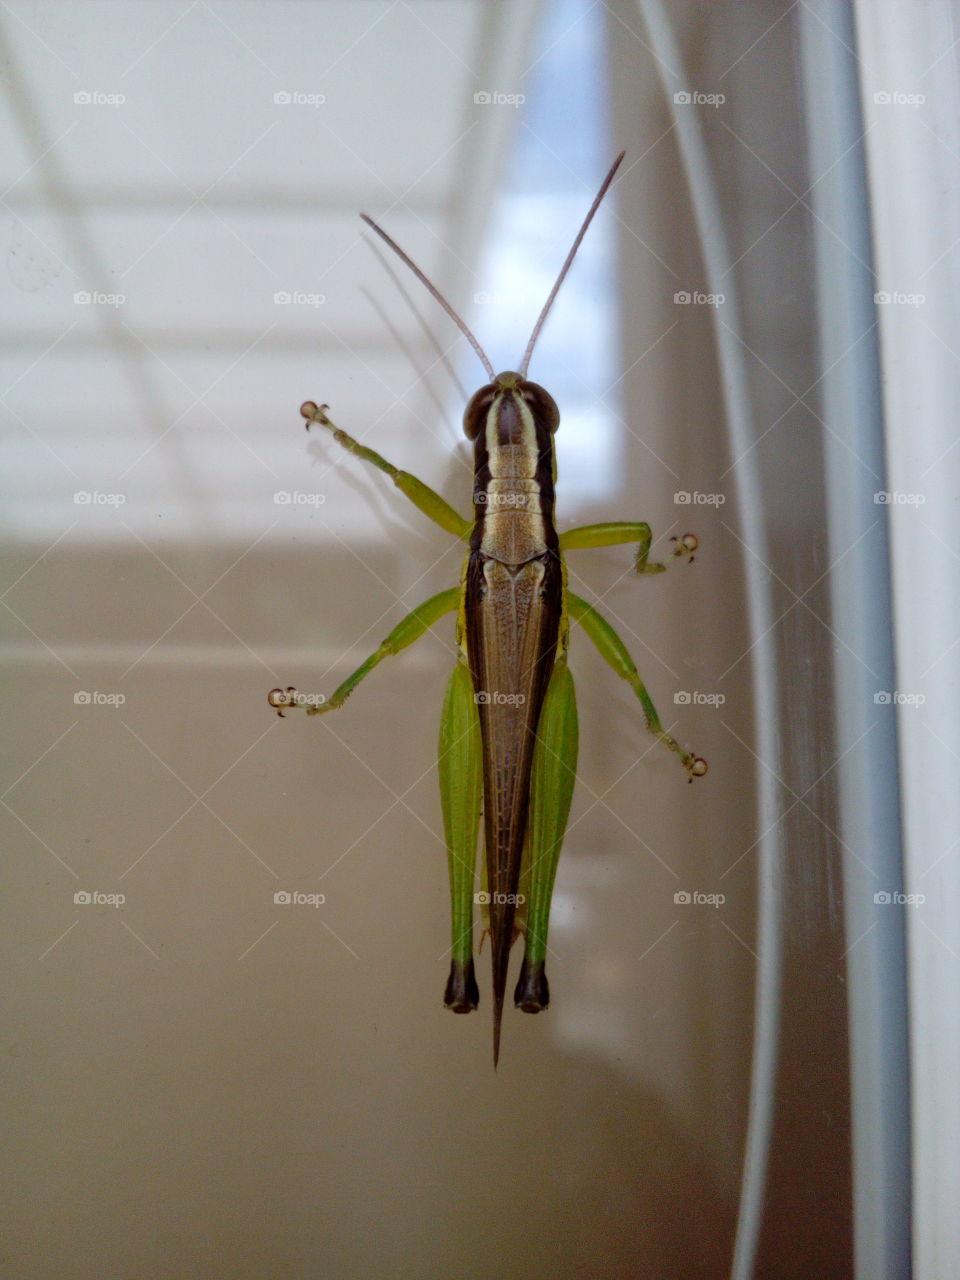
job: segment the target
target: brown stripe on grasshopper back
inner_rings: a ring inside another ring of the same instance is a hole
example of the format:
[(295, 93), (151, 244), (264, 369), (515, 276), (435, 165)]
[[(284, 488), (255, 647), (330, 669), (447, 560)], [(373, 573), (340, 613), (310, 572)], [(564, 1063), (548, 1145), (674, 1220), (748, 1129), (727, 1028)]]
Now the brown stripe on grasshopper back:
[(509, 956), (514, 937), (518, 890), (525, 839), (534, 743), (543, 698), (552, 671), (562, 616), (563, 575), (554, 520), (554, 437), (560, 414), (549, 392), (509, 370), (473, 395), (464, 414), (464, 431), (475, 444), (474, 504), (476, 513), (465, 585), (466, 646), (480, 716), (484, 777), (484, 826), (494, 993), (494, 1045), (497, 1058)]

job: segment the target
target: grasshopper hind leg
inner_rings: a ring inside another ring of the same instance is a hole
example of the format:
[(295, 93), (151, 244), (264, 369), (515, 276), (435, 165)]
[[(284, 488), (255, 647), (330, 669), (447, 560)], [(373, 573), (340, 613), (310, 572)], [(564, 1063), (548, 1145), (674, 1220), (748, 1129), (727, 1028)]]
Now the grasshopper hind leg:
[(541, 711), (532, 767), (526, 874), (524, 880), (527, 893), (524, 955), (514, 997), (515, 1006), (528, 1013), (537, 1013), (548, 1007), (550, 996), (545, 966), (550, 909), (557, 867), (568, 820), (574, 787), (578, 752), (578, 722), (574, 680), (562, 656), (554, 668)]
[(468, 1013), (477, 1007), (479, 996), (473, 962), (473, 914), (478, 832), (482, 790), (482, 762), (480, 728), (472, 680), (466, 661), (459, 661), (449, 680), (441, 718), (438, 765), (450, 887), (452, 932), (451, 965), (444, 995), (444, 1004), (455, 1013)]

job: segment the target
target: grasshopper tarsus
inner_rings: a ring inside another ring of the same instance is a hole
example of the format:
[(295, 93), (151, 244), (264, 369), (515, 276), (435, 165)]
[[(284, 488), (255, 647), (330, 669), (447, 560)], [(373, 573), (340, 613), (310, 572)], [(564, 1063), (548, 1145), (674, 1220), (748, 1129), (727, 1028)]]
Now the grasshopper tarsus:
[(279, 716), (284, 719), (284, 708), (303, 708), (308, 715), (319, 714), (337, 704), (328, 704), (324, 702), (318, 704), (301, 697), (297, 689), (289, 685), (286, 689), (276, 688), (270, 691), (267, 697), (269, 704), (276, 709)]
[(444, 995), (444, 1005), (453, 1012), (459, 1014), (469, 1013), (477, 1008), (479, 1000), (479, 991), (475, 976), (473, 959), (465, 962), (454, 959), (452, 961)]
[(514, 1001), (515, 1007), (526, 1013), (535, 1014), (546, 1009), (549, 1005), (550, 997), (549, 986), (545, 973), (545, 968), (542, 962), (531, 964), (524, 955), (517, 984), (514, 993)]
[(295, 705), (295, 697), (297, 690), (291, 686), (285, 690), (281, 688), (275, 688), (270, 691), (267, 696), (268, 703), (277, 710), (277, 715), (284, 719), (283, 708)]
[(326, 415), (330, 406), (326, 404), (317, 405), (314, 401), (305, 401), (300, 408), (300, 414), (305, 420), (305, 428), (308, 430), (313, 423), (318, 423), (322, 425), (328, 425), (328, 421)]
[(669, 539), (675, 546), (671, 554), (674, 557), (686, 559), (689, 564), (694, 562), (694, 552), (699, 548), (699, 541), (696, 535), (689, 532), (679, 537), (674, 536)]

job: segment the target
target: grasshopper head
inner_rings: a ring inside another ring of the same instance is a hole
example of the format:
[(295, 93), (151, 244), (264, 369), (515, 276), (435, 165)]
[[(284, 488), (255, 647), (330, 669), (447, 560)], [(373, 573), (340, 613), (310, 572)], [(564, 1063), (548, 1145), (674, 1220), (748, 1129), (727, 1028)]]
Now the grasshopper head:
[(526, 420), (525, 410), (529, 412), (534, 421), (544, 424), (551, 434), (556, 431), (560, 420), (559, 410), (551, 395), (540, 385), (526, 379), (515, 371), (506, 371), (495, 376), (492, 382), (482, 387), (472, 396), (465, 409), (463, 423), (465, 435), (472, 441), (477, 440), (487, 423), (491, 407), (499, 400), (498, 419), (505, 411), (517, 422)]

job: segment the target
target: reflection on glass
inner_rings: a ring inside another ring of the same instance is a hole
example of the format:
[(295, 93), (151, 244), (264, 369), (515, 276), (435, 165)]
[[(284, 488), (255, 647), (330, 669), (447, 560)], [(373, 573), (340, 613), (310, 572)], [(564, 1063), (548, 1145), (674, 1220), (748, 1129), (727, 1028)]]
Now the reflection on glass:
[[(487, 248), (480, 265), (473, 309), (468, 320), (498, 371), (518, 366), (533, 326), (598, 185), (618, 148), (611, 142), (603, 69), (606, 65), (602, 10), (566, 1), (545, 7), (538, 46), (551, 52), (524, 80), (526, 103), (501, 189), (491, 210)], [(611, 495), (621, 460), (624, 434), (616, 418), (616, 234), (614, 190), (592, 224), (540, 338), (530, 366), (530, 378), (544, 385), (559, 403), (562, 419), (558, 442), (558, 498), (563, 521), (577, 515), (584, 506)], [(460, 374), (468, 385), (478, 385), (479, 366), (471, 353)]]

